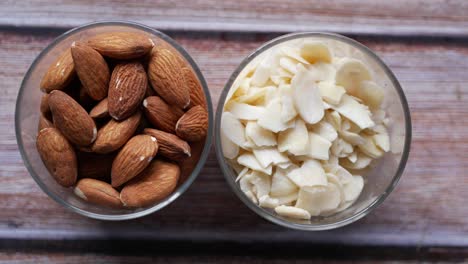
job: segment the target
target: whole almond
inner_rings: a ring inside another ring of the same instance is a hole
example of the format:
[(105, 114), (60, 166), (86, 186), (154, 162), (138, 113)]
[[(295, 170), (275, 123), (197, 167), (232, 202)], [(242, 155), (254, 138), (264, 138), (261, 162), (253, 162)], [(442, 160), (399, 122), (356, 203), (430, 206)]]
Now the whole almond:
[(41, 99), (40, 106), (40, 110), (43, 115), (48, 116), (50, 115), (50, 110), (48, 100), (49, 94), (44, 94)]
[(176, 188), (180, 173), (180, 169), (176, 164), (159, 160), (155, 160), (137, 177), (128, 182), (121, 191), (120, 198), (124, 205), (128, 207), (146, 207), (162, 200), (170, 195)]
[(38, 134), (36, 144), (39, 154), (46, 168), (59, 184), (65, 187), (71, 186), (75, 184), (77, 177), (77, 162), (76, 155), (72, 146), (62, 134), (56, 128), (44, 128)]
[(38, 127), (38, 131), (40, 131), (45, 128), (54, 127), (53, 123), (42, 114), (39, 117)]
[(202, 87), (198, 78), (193, 71), (193, 70), (187, 67), (183, 67), (182, 70), (185, 80), (190, 92), (190, 108), (197, 105), (200, 105), (206, 108), (206, 101), (204, 93)]
[(113, 162), (111, 176), (111, 182), (113, 187), (118, 187), (136, 176), (148, 166), (158, 151), (158, 144), (156, 138), (148, 135), (138, 135), (131, 138), (119, 152)]
[(117, 120), (122, 120), (133, 114), (139, 106), (144, 98), (146, 91), (148, 82), (146, 73), (141, 63), (137, 62), (128, 62), (116, 65), (112, 73), (108, 94), (108, 107), (110, 116)]
[(49, 96), (49, 104), (53, 118), (55, 127), (60, 130), (63, 135), (74, 144), (85, 146), (91, 144), (95, 139), (97, 135), (97, 130), (94, 121), (88, 114), (85, 109), (69, 96), (63, 92), (58, 90), (53, 90)]
[(170, 106), (159, 97), (157, 96), (148, 97), (143, 101), (144, 111), (147, 118), (155, 127), (166, 132), (175, 133), (175, 128), (176, 124), (179, 119), (184, 113), (182, 110)]
[(121, 121), (117, 121), (112, 119), (98, 131), (96, 139), (92, 147), (92, 150), (97, 153), (108, 153), (118, 149), (126, 143), (135, 132), (140, 122), (141, 118), (141, 113), (138, 111), (126, 119)]
[(85, 44), (74, 42), (71, 47), (71, 51), (77, 74), (88, 95), (95, 100), (101, 100), (107, 96), (110, 74), (108, 66), (103, 57), (97, 51)]
[(175, 135), (163, 131), (147, 128), (143, 130), (145, 134), (153, 136), (157, 139), (158, 145), (159, 145), (158, 154), (172, 160), (177, 161), (190, 157), (191, 153), (190, 147), (188, 143)]
[(148, 67), (148, 75), (152, 86), (160, 97), (161, 96), (169, 105), (184, 109), (188, 107), (190, 103), (190, 93), (184, 78), (184, 74), (181, 72), (181, 68), (185, 65), (181, 65), (179, 57), (180, 55), (168, 49), (157, 47), (153, 48)]
[(88, 40), (88, 44), (97, 51), (104, 56), (117, 59), (132, 59), (139, 58), (149, 53), (154, 46), (153, 42), (148, 35), (140, 33), (130, 32), (113, 32), (109, 33), (105, 33), (97, 35)]
[(108, 100), (106, 97), (105, 99), (101, 100), (98, 104), (91, 109), (90, 114), (89, 112), (90, 117), (97, 119), (98, 118), (105, 118), (109, 116), (108, 104)]
[(207, 133), (208, 127), (208, 115), (205, 108), (201, 106), (195, 106), (185, 113), (178, 121), (176, 125), (176, 134), (181, 138), (187, 141), (199, 141), (205, 137)]
[(117, 153), (101, 154), (82, 152), (77, 152), (78, 166), (78, 177), (82, 179), (83, 178), (92, 178), (110, 182), (111, 174), (112, 163)]
[(89, 178), (85, 178), (78, 181), (77, 185), (74, 189), (74, 193), (78, 196), (84, 200), (94, 204), (105, 206), (113, 208), (118, 208), (122, 207), (122, 205), (119, 192), (113, 188), (110, 184), (99, 180)]
[(75, 75), (75, 68), (70, 49), (65, 50), (55, 62), (51, 64), (41, 81), (40, 86), (41, 90), (46, 91), (44, 92), (49, 92), (53, 90), (60, 90), (65, 88), (71, 81)]

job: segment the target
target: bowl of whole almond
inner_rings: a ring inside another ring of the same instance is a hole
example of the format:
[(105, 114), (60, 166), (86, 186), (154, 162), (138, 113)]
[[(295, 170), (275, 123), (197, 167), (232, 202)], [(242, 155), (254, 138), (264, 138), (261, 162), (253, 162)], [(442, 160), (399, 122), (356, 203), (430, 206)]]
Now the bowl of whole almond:
[(66, 207), (88, 217), (109, 220), (120, 220), (140, 217), (161, 209), (180, 196), (191, 184), (197, 176), (206, 160), (211, 142), (212, 112), (211, 101), (205, 80), (196, 64), (184, 49), (163, 33), (139, 24), (124, 22), (100, 22), (79, 27), (65, 33), (59, 37), (39, 54), (24, 77), (17, 100), (15, 121), (18, 144), (25, 164), (31, 175), (46, 194)]

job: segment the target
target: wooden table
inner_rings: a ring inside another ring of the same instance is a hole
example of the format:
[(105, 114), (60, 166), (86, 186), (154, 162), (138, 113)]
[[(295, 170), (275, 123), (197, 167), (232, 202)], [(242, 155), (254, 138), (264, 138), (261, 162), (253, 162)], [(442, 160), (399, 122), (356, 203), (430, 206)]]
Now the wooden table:
[[(227, 1), (204, 0), (186, 1), (77, 1), (65, 0), (51, 1), (6, 1), (0, 2), (0, 262), (39, 263), (51, 261), (65, 263), (102, 262), (187, 261), (204, 262), (281, 262), (293, 257), (304, 263), (309, 259), (368, 262), (397, 259), (404, 262), (415, 262), (423, 260), (467, 260), (468, 254), (468, 1), (453, 1), (432, 0), (424, 1), (368, 1), (350, 0), (313, 1), (247, 0)], [(409, 162), (399, 185), (382, 206), (365, 218), (347, 227), (332, 231), (310, 233), (289, 230), (266, 222), (249, 210), (230, 190), (224, 180), (212, 150), (204, 170), (186, 194), (162, 211), (137, 220), (121, 222), (106, 222), (88, 219), (68, 211), (46, 196), (27, 173), (19, 154), (14, 131), (14, 107), (21, 80), (35, 56), (55, 38), (66, 30), (81, 24), (104, 19), (120, 19), (140, 22), (164, 31), (186, 48), (200, 66), (207, 81), (215, 104), (228, 77), (242, 58), (264, 42), (286, 32), (311, 30), (337, 32), (353, 37), (376, 51), (397, 75), (404, 89), (410, 106), (413, 123), (413, 141)]]

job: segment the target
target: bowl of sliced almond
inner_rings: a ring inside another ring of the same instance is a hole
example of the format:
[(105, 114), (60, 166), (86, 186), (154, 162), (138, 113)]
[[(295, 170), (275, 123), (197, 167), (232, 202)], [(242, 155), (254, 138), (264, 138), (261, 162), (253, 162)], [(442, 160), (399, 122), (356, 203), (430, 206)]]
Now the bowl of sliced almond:
[(334, 33), (292, 33), (275, 39), (263, 45), (246, 58), (233, 73), (227, 83), (219, 101), (215, 123), (216, 153), (227, 182), (240, 199), (252, 210), (269, 221), (289, 228), (314, 231), (332, 229), (349, 224), (365, 216), (379, 205), (395, 187), (402, 174), (408, 157), (411, 138), (411, 123), (408, 105), (403, 91), (398, 81), (387, 65), (371, 50), (354, 40)]
[(197, 65), (185, 50), (172, 39), (160, 32), (143, 25), (127, 22), (99, 22), (78, 27), (63, 34), (41, 52), (31, 65), (23, 80), (17, 101), (15, 121), (18, 144), (25, 164), (31, 175), (45, 193), (68, 209), (89, 217), (108, 220), (122, 220), (140, 217), (161, 209), (179, 197), (194, 181), (206, 160), (211, 142), (212, 112), (210, 95), (205, 81)]

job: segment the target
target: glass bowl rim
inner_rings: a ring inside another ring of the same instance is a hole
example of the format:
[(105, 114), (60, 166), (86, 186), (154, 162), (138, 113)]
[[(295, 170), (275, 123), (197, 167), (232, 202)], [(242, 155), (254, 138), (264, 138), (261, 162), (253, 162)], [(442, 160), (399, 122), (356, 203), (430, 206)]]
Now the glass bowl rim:
[[(217, 107), (215, 121), (215, 145), (216, 155), (224, 177), (230, 187), (241, 201), (249, 208), (264, 219), (281, 226), (293, 229), (307, 231), (318, 231), (334, 229), (340, 227), (350, 224), (358, 220), (367, 215), (381, 204), (395, 188), (402, 175), (409, 157), (412, 134), (411, 118), (408, 103), (403, 90), (395, 75), (382, 59), (366, 46), (355, 40), (339, 34), (324, 32), (299, 32), (283, 35), (275, 38), (263, 44), (257, 48), (245, 58), (241, 62), (230, 76), (220, 96)], [(381, 67), (392, 83), (398, 94), (404, 112), (405, 124), (405, 138), (404, 147), (397, 171), (389, 185), (384, 192), (377, 197), (373, 202), (364, 208), (344, 219), (333, 223), (323, 224), (306, 224), (294, 223), (280, 218), (265, 209), (260, 207), (252, 202), (240, 189), (235, 182), (234, 178), (223, 155), (220, 137), (220, 124), (222, 112), (227, 95), (233, 83), (243, 69), (254, 59), (263, 52), (272, 47), (286, 41), (303, 38), (314, 37), (336, 40), (351, 45), (369, 56)]]
[[(34, 59), (23, 78), (17, 97), (15, 109), (15, 131), (18, 147), (24, 164), (31, 176), (43, 191), (56, 202), (71, 211), (87, 217), (102, 220), (116, 221), (133, 219), (145, 216), (160, 210), (174, 201), (184, 193), (191, 185), (198, 176), (207, 160), (211, 148), (214, 122), (212, 100), (206, 81), (198, 66), (186, 50), (173, 39), (160, 31), (136, 22), (119, 20), (108, 20), (89, 23), (73, 28), (63, 33), (46, 46)], [(19, 119), (20, 107), (20, 101), (23, 96), (24, 88), (27, 81), (40, 60), (57, 45), (71, 34), (102, 26), (123, 26), (141, 30), (158, 37), (169, 43), (173, 47), (185, 58), (192, 68), (200, 81), (207, 102), (208, 120), (208, 130), (203, 150), (198, 162), (188, 178), (169, 196), (164, 199), (153, 206), (140, 211), (113, 215), (96, 213), (81, 209), (71, 204), (49, 190), (48, 186), (39, 178), (27, 157), (21, 135), (21, 123)]]

